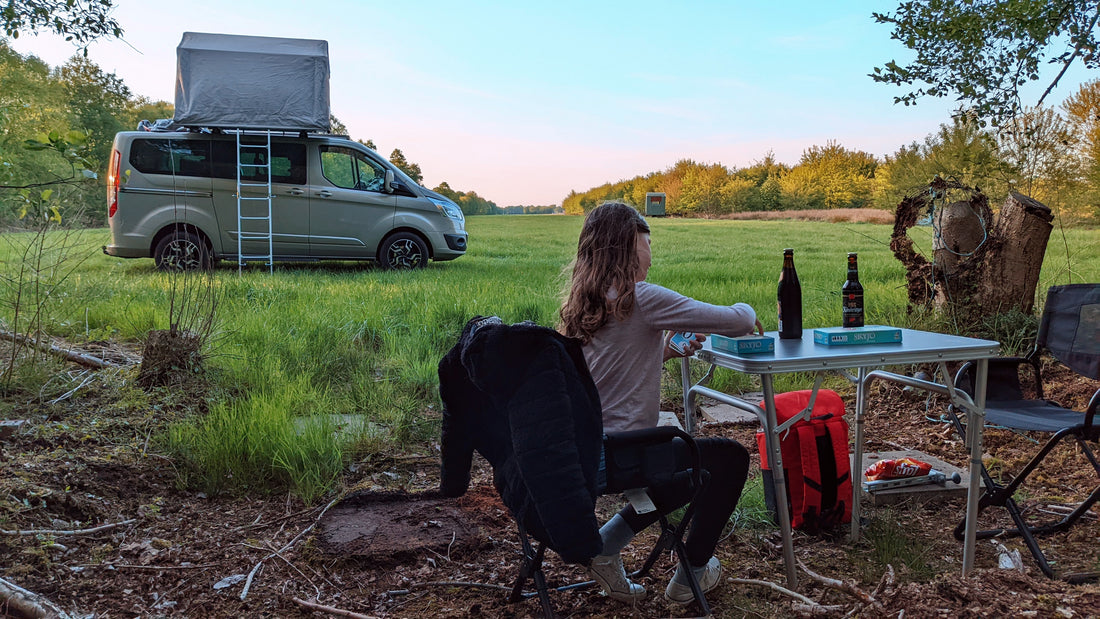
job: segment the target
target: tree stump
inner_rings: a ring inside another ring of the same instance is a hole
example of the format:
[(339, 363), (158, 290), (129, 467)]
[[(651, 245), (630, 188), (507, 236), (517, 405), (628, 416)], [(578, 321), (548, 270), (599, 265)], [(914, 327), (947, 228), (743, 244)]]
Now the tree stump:
[(916, 223), (918, 213), (929, 205), (927, 194), (905, 198), (897, 208), (891, 246), (896, 258), (905, 266), (910, 310), (917, 306), (931, 304), (938, 312), (949, 312), (963, 329), (974, 328), (985, 318), (1015, 310), (1031, 315), (1034, 308), (1036, 287), (1052, 225), (1053, 215), (1048, 207), (1016, 192), (1009, 195), (995, 220), (984, 193), (960, 184), (937, 179), (931, 187), (940, 196), (948, 189), (968, 191), (970, 198), (940, 206), (941, 211), (932, 217), (936, 232), (932, 263), (915, 251), (906, 232)]

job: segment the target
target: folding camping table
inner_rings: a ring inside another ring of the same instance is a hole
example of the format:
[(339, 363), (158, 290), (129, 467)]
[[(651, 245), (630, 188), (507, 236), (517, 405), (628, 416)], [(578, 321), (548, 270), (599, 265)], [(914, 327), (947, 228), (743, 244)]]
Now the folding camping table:
[[(797, 586), (791, 527), (779, 439), (792, 424), (811, 415), (813, 403), (826, 371), (841, 372), (856, 385), (856, 399), (853, 477), (860, 471), (863, 453), (864, 420), (868, 388), (874, 380), (885, 380), (948, 396), (951, 402), (967, 411), (970, 459), (962, 574), (968, 574), (974, 563), (976, 521), (981, 490), (980, 478), (986, 383), (989, 359), (999, 355), (999, 342), (901, 328), (902, 343), (843, 346), (830, 346), (814, 343), (813, 329), (805, 329), (801, 340), (779, 340), (777, 331), (765, 333), (776, 339), (774, 353), (738, 354), (712, 349), (709, 339), (693, 358), (710, 366), (703, 378), (692, 386), (690, 376), (690, 358), (682, 359), (682, 374), (686, 431), (694, 432), (695, 398), (704, 396), (757, 415), (765, 431), (768, 460), (772, 465), (776, 502), (782, 539), (787, 580), (791, 587)], [(815, 380), (809, 408), (782, 424), (777, 424), (774, 396), (773, 375), (792, 372), (814, 372)], [(717, 367), (758, 375), (762, 386), (764, 407), (707, 387)], [(977, 370), (974, 398), (954, 389), (946, 364), (950, 361), (975, 361)], [(942, 382), (922, 380), (875, 368), (896, 365), (937, 364), (936, 374)], [(859, 539), (860, 480), (853, 478), (851, 536), (853, 542)], [(857, 370), (854, 376), (847, 372), (851, 368)]]

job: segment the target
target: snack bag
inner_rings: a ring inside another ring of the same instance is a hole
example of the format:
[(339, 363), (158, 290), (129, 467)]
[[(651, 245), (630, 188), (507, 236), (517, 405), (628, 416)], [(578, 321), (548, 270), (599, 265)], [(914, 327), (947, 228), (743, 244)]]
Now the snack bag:
[(930, 464), (911, 458), (906, 458), (880, 460), (870, 465), (864, 472), (866, 480), (871, 481), (883, 479), (890, 479), (914, 477), (928, 475), (932, 468)]

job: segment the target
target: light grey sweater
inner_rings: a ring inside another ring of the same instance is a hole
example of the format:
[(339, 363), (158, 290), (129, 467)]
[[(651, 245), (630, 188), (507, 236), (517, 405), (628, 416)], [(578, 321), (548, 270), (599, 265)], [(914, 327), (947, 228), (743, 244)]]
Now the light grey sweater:
[(713, 333), (734, 337), (752, 333), (757, 315), (752, 307), (741, 302), (731, 307), (714, 305), (695, 300), (663, 287), (645, 282), (635, 284), (635, 303), (630, 316), (621, 322), (611, 318), (582, 350), (600, 395), (605, 431), (622, 431), (656, 427), (660, 406), (660, 382), (663, 359), (663, 332), (667, 330), (708, 334)]

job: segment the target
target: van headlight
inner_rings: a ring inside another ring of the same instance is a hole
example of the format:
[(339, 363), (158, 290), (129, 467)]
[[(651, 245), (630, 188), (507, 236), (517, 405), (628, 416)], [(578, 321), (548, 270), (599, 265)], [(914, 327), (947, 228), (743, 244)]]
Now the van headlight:
[(445, 216), (460, 222), (464, 222), (464, 217), (460, 208), (455, 204), (447, 200), (442, 200), (431, 197), (428, 198), (439, 210)]

